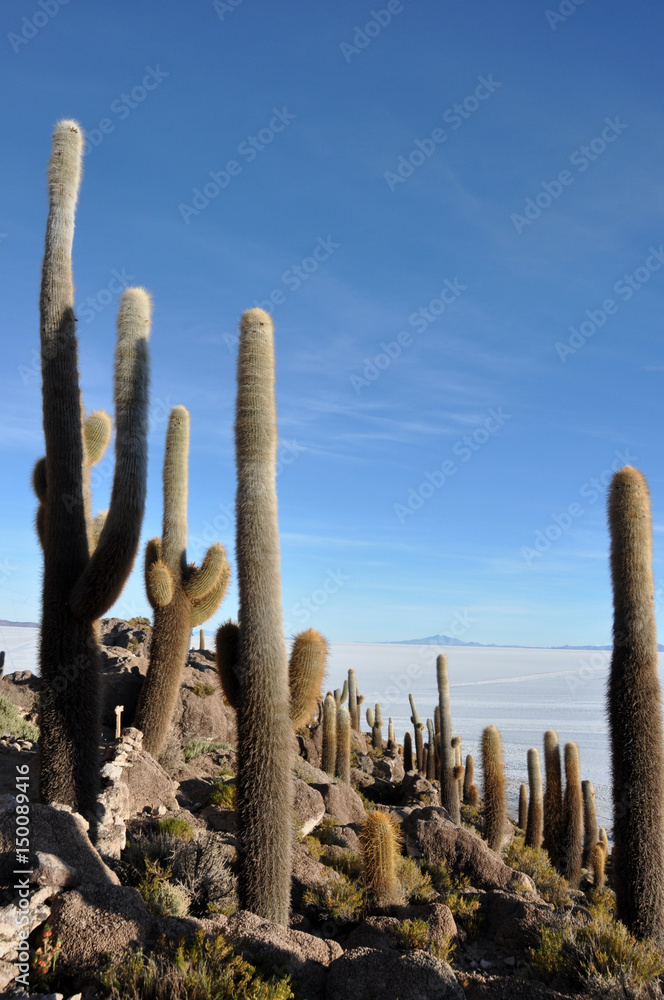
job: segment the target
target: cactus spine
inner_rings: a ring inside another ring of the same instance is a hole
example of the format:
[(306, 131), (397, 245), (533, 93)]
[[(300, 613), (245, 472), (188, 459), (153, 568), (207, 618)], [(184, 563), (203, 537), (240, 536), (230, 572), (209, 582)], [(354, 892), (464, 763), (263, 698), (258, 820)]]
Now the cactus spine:
[(403, 753), (403, 760), (405, 772), (413, 771), (414, 767), (412, 748), (412, 738), (410, 732), (408, 731), (404, 734)]
[(552, 730), (546, 730), (544, 737), (544, 751), (546, 782), (543, 807), (544, 823), (544, 845), (554, 866), (561, 867), (562, 863), (564, 830), (563, 815), (563, 798), (560, 748), (557, 734)]
[(334, 696), (328, 693), (325, 698), (323, 708), (322, 764), (322, 769), (331, 776), (335, 777), (337, 750), (337, 705)]
[(484, 779), (484, 804), (485, 838), (493, 851), (500, 852), (504, 837), (506, 817), (505, 784), (501, 738), (498, 729), (491, 725), (484, 729), (482, 739), (482, 759)]
[(437, 658), (437, 679), (439, 698), (441, 760), (440, 764), (441, 804), (448, 812), (453, 822), (459, 825), (460, 821), (460, 807), (457, 781), (454, 776), (455, 759), (452, 744), (453, 737), (449, 689), (449, 680), (446, 655), (441, 653)]
[(262, 917), (287, 926), (290, 902), (292, 835), (292, 731), (290, 719), (289, 674), (283, 630), (279, 539), (277, 516), (276, 471), (277, 434), (274, 377), (273, 323), (269, 315), (258, 308), (244, 313), (240, 322), (235, 433), (237, 474), (236, 515), (236, 547), (240, 604), (239, 661), (243, 684), (237, 710), (238, 742), (237, 806), (240, 847), (238, 886), (241, 906)]
[(146, 548), (145, 575), (146, 592), (154, 613), (149, 666), (139, 700), (137, 724), (144, 734), (144, 748), (156, 758), (161, 752), (172, 720), (188, 652), (191, 630), (216, 612), (226, 591), (230, 572), (223, 548), (218, 543), (208, 549), (200, 568), (186, 561), (189, 428), (189, 414), (184, 406), (176, 406), (171, 411), (167, 433), (163, 472), (163, 512), (162, 537), (150, 540)]
[(479, 795), (478, 790), (474, 782), (474, 759), (473, 755), (469, 753), (466, 758), (463, 786), (463, 797), (464, 803), (476, 808), (479, 803)]
[(63, 803), (84, 814), (94, 811), (100, 783), (98, 743), (99, 739), (98, 620), (117, 600), (131, 571), (138, 547), (145, 503), (147, 459), (148, 351), (151, 301), (144, 289), (127, 289), (123, 294), (118, 315), (114, 381), (116, 425), (115, 464), (110, 509), (92, 523), (90, 491), (90, 466), (100, 460), (110, 438), (111, 418), (101, 411), (84, 419), (79, 381), (71, 251), (84, 145), (82, 130), (76, 121), (64, 120), (55, 126), (48, 172), (49, 207), (42, 272), (40, 303), (43, 417), (46, 455), (36, 464), (32, 480), (38, 498), (37, 529), (44, 556), (40, 642), (41, 693), (40, 698), (41, 800)]
[(326, 668), (327, 642), (315, 629), (311, 628), (295, 637), (289, 661), (289, 686), (291, 702), (291, 724), (295, 730), (307, 723), (320, 700), (321, 687)]
[(539, 752), (536, 748), (530, 748), (527, 757), (529, 785), (529, 801), (525, 842), (526, 846), (540, 849), (542, 842), (543, 804), (542, 781)]
[(613, 886), (616, 893), (617, 915), (635, 935), (653, 937), (660, 947), (664, 944), (664, 756), (652, 565), (652, 533), (649, 492), (644, 476), (637, 470), (627, 465), (615, 474), (609, 492), (609, 522), (611, 534), (611, 566), (614, 608), (613, 649), (608, 692), (614, 814)]
[(566, 783), (563, 806), (564, 826), (563, 859), (563, 874), (573, 889), (577, 889), (580, 879), (582, 856), (583, 813), (583, 801), (581, 785), (578, 746), (571, 741), (565, 744), (564, 754)]
[(596, 810), (595, 793), (592, 781), (586, 780), (582, 782), (583, 807), (584, 823), (584, 844), (582, 864), (583, 867), (590, 867), (592, 853), (599, 839), (599, 829), (597, 819)]
[(527, 785), (521, 782), (519, 792), (518, 820), (517, 826), (525, 833), (527, 828), (528, 806)]
[(349, 711), (344, 707), (340, 707), (337, 711), (337, 732), (336, 736), (337, 744), (336, 769), (336, 776), (345, 783), (350, 784), (350, 763), (351, 741), (351, 719)]
[(361, 848), (363, 880), (368, 898), (372, 906), (383, 907), (403, 902), (403, 895), (397, 876), (397, 865), (400, 852), (400, 833), (398, 824), (392, 813), (377, 808), (369, 814), (364, 822), (359, 836)]
[(412, 713), (411, 722), (414, 727), (414, 731), (416, 758), (416, 766), (419, 772), (424, 772), (423, 747), (423, 725), (416, 709), (412, 693), (410, 693), (409, 698)]

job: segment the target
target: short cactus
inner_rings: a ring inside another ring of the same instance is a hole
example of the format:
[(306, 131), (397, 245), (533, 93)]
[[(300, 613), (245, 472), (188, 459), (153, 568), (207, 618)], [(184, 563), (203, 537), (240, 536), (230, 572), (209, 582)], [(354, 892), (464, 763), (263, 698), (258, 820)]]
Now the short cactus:
[(582, 859), (583, 805), (578, 747), (574, 742), (567, 742), (564, 749), (566, 783), (563, 806), (564, 826), (563, 857), (563, 873), (571, 888), (577, 889), (579, 885)]
[(506, 813), (505, 778), (504, 772), (501, 737), (497, 727), (490, 725), (484, 729), (482, 737), (482, 759), (484, 782), (484, 834), (490, 848), (499, 853), (505, 837)]
[(403, 753), (403, 762), (405, 773), (414, 770), (414, 765), (412, 747), (412, 738), (410, 732), (408, 731), (404, 734)]
[(310, 628), (295, 637), (289, 660), (289, 685), (291, 704), (290, 712), (292, 728), (297, 729), (308, 722), (321, 697), (321, 687), (326, 667), (327, 645), (326, 640), (315, 629)]
[(201, 628), (199, 634), (199, 651), (205, 651), (205, 632), (203, 628)]
[(600, 892), (604, 889), (606, 878), (605, 873), (605, 869), (607, 857), (603, 844), (598, 841), (590, 851), (589, 866), (593, 874), (593, 886), (596, 891)]
[(607, 833), (605, 828), (601, 827), (599, 832), (599, 836), (598, 840), (601, 844), (604, 850), (607, 857), (608, 858), (611, 852)]
[(350, 784), (351, 725), (350, 712), (343, 706), (337, 710), (337, 730), (336, 739), (337, 745), (336, 768), (336, 776), (345, 783)]
[(359, 835), (361, 849), (363, 882), (369, 903), (372, 907), (381, 908), (403, 903), (403, 893), (398, 879), (397, 870), (401, 841), (399, 824), (391, 813), (378, 808), (368, 814)]
[(416, 756), (415, 761), (418, 772), (424, 772), (423, 749), (423, 725), (414, 703), (413, 695), (409, 693), (409, 700), (411, 708), (411, 722), (414, 727), (415, 750)]
[(354, 669), (350, 668), (348, 672), (348, 710), (350, 714), (352, 727), (356, 732), (360, 732), (360, 712), (359, 707), (357, 681)]
[(530, 748), (527, 757), (529, 785), (529, 801), (525, 842), (526, 846), (539, 849), (542, 843), (543, 804), (542, 781), (539, 752), (536, 748)]
[(527, 828), (528, 806), (528, 800), (527, 787), (525, 783), (521, 783), (519, 791), (518, 820), (517, 824), (519, 829), (525, 833)]
[(337, 705), (334, 696), (328, 693), (324, 699), (323, 710), (322, 753), (322, 769), (331, 776), (335, 777), (337, 750)]
[(584, 780), (582, 784), (583, 807), (584, 821), (584, 843), (582, 863), (582, 867), (586, 868), (590, 867), (591, 855), (599, 839), (599, 829), (597, 819), (596, 810), (595, 793), (592, 781)]
[(388, 750), (396, 750), (396, 742), (394, 725), (392, 717), (388, 717)]
[(426, 763), (426, 779), (433, 782), (436, 778), (436, 764), (435, 741), (435, 735), (433, 723), (431, 719), (427, 717), (427, 727), (428, 737)]
[(463, 785), (463, 802), (467, 805), (477, 808), (479, 804), (479, 793), (474, 781), (474, 756), (469, 753), (466, 758)]

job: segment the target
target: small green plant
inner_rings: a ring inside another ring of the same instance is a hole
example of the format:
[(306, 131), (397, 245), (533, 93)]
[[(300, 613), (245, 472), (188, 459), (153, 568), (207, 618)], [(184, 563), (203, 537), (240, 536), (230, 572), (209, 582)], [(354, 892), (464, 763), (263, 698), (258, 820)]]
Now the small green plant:
[(567, 881), (556, 870), (551, 863), (546, 850), (526, 846), (523, 838), (518, 837), (506, 849), (503, 854), (504, 861), (513, 869), (524, 873), (532, 878), (539, 893), (545, 901), (552, 904), (556, 907), (567, 906), (572, 902)]
[(344, 846), (339, 830), (340, 826), (336, 819), (328, 817), (318, 825), (313, 832), (313, 836), (317, 838), (322, 845), (331, 845)]
[(352, 882), (342, 874), (335, 878), (331, 877), (320, 882), (312, 889), (306, 890), (303, 895), (303, 901), (305, 905), (313, 908), (321, 920), (325, 921), (330, 920), (339, 924), (348, 923), (358, 919), (362, 908), (364, 895), (363, 889)]
[(433, 886), (430, 874), (422, 870), (414, 858), (402, 855), (397, 861), (397, 877), (400, 883), (407, 902), (414, 905), (422, 905), (432, 901), (436, 897), (437, 893)]
[(304, 838), (302, 842), (307, 848), (311, 857), (317, 861), (319, 860), (323, 851), (323, 846), (320, 840), (316, 837), (310, 834)]
[(425, 920), (421, 919), (408, 919), (400, 922), (395, 931), (395, 935), (398, 947), (404, 949), (419, 949), (427, 952), (444, 961), (449, 961), (454, 948), (454, 943), (449, 939), (434, 938), (430, 935), (429, 928)]
[(217, 691), (217, 687), (209, 682), (202, 681), (198, 681), (193, 684), (192, 690), (195, 695), (202, 698), (208, 697), (212, 695)]
[(194, 829), (188, 821), (180, 817), (169, 817), (158, 820), (157, 825), (158, 833), (164, 835), (189, 841), (193, 839), (194, 835)]
[(539, 942), (526, 953), (533, 971), (546, 982), (562, 975), (606, 996), (610, 995), (612, 989), (622, 987), (619, 996), (638, 997), (645, 995), (649, 985), (664, 972), (664, 956), (651, 940), (637, 940), (624, 925), (609, 914), (595, 909), (592, 920), (586, 924), (557, 927), (543, 927), (539, 932)]
[(139, 649), (140, 643), (135, 637), (131, 637), (128, 642), (127, 648), (129, 652), (133, 655), (137, 655)]
[(341, 874), (353, 880), (359, 879), (361, 873), (361, 860), (359, 855), (350, 850), (340, 848), (332, 849), (329, 847), (323, 847), (319, 859), (325, 865), (332, 868)]
[(144, 629), (151, 628), (151, 624), (150, 619), (146, 617), (133, 617), (128, 620), (127, 624), (131, 627), (135, 629)]
[(183, 940), (177, 945), (162, 938), (153, 954), (146, 954), (140, 950), (129, 954), (118, 964), (109, 964), (100, 977), (100, 1000), (293, 1000), (294, 996), (288, 977), (281, 980), (263, 978), (252, 965), (236, 954), (223, 935), (208, 939), (200, 928), (188, 943)]
[(219, 750), (231, 750), (232, 748), (230, 744), (226, 742), (201, 739), (190, 739), (184, 748), (183, 751), (185, 761), (189, 761), (195, 759), (200, 756)]
[(163, 869), (159, 861), (151, 861), (146, 858), (145, 867), (145, 874), (137, 888), (143, 899), (149, 912), (156, 917), (180, 917), (188, 914), (190, 902), (189, 895), (182, 886), (170, 883), (171, 873), (171, 868)]
[(236, 789), (234, 784), (227, 782), (216, 786), (208, 798), (208, 804), (230, 809), (234, 809), (236, 800)]
[(38, 728), (25, 720), (19, 714), (17, 706), (8, 698), (4, 695), (0, 695), (0, 736), (15, 736), (16, 738), (34, 741), (39, 739), (40, 732)]

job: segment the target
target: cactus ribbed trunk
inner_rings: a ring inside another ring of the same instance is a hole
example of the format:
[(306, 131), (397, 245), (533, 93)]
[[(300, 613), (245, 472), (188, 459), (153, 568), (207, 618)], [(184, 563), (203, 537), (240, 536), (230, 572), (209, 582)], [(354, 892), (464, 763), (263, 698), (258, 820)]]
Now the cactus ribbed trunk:
[(518, 827), (525, 832), (527, 828), (528, 806), (527, 785), (521, 782), (519, 792), (518, 819)]
[(557, 734), (552, 730), (547, 730), (544, 737), (544, 751), (546, 782), (543, 807), (544, 827), (544, 841), (543, 845), (547, 851), (553, 865), (560, 868), (562, 864), (564, 831), (563, 808), (562, 774), (560, 748)]
[(408, 695), (411, 708), (411, 719), (414, 729), (415, 760), (417, 771), (424, 772), (423, 745), (423, 725), (421, 722), (419, 714), (416, 709), (412, 693)]
[(491, 725), (484, 729), (482, 739), (482, 759), (484, 779), (484, 834), (490, 848), (496, 852), (500, 851), (505, 837), (506, 809), (505, 780), (501, 738), (498, 729)]
[(609, 498), (609, 522), (611, 534), (611, 567), (614, 605), (613, 648), (608, 693), (614, 808), (614, 844), (612, 878), (616, 895), (617, 915), (636, 935), (653, 937), (660, 947), (664, 945), (664, 755), (652, 565), (652, 533), (649, 492), (645, 479), (638, 470), (628, 466), (616, 473), (611, 484)]
[(257, 308), (244, 313), (240, 326), (237, 405), (235, 429), (237, 476), (236, 515), (236, 546), (240, 607), (239, 657), (242, 674), (242, 692), (237, 711), (238, 739), (237, 810), (240, 847), (238, 884), (241, 907), (286, 927), (290, 905), (292, 834), (292, 733), (290, 721), (289, 678), (283, 627), (276, 483), (277, 428), (274, 383), (273, 323), (268, 314)]
[(592, 781), (584, 780), (582, 783), (582, 787), (584, 818), (584, 842), (582, 867), (590, 867), (592, 853), (599, 839), (599, 828), (597, 820), (596, 810), (595, 793)]
[(581, 871), (583, 824), (583, 800), (581, 784), (579, 754), (577, 745), (571, 741), (565, 744), (564, 754), (566, 783), (563, 806), (564, 828), (563, 855), (563, 874), (573, 889), (578, 889)]
[(40, 750), (41, 764), (40, 795), (44, 802), (60, 802), (84, 814), (93, 814), (100, 785), (99, 740), (98, 618), (117, 600), (131, 570), (137, 550), (145, 503), (147, 460), (148, 344), (151, 302), (143, 289), (127, 289), (123, 295), (118, 321), (114, 391), (116, 418), (115, 466), (110, 509), (93, 527), (89, 483), (91, 466), (101, 458), (110, 434), (110, 418), (105, 414), (93, 414), (85, 422), (79, 385), (72, 263), (71, 255), (84, 143), (82, 130), (76, 121), (60, 121), (55, 128), (48, 174), (49, 204), (40, 301), (43, 415), (46, 455), (36, 465), (32, 481), (40, 503), (36, 521), (44, 555), (40, 641)]
[(454, 776), (455, 758), (452, 745), (453, 733), (452, 727), (447, 660), (445, 654), (439, 654), (437, 658), (437, 679), (439, 698), (440, 724), (440, 762), (441, 804), (448, 812), (453, 822), (459, 825), (460, 821), (460, 807), (457, 781)]
[(529, 801), (525, 842), (526, 846), (540, 849), (542, 842), (543, 800), (542, 787), (542, 779), (539, 753), (536, 748), (530, 748), (527, 757), (529, 785)]
[(474, 759), (473, 755), (469, 753), (466, 758), (466, 762), (463, 783), (463, 802), (467, 805), (477, 808), (479, 804), (479, 793), (474, 781)]
[(361, 849), (363, 878), (368, 898), (372, 906), (383, 907), (403, 903), (403, 894), (397, 878), (397, 863), (399, 856), (400, 836), (398, 824), (392, 814), (379, 808), (368, 814), (359, 835)]
[(361, 732), (360, 717), (360, 710), (358, 700), (358, 693), (356, 675), (354, 669), (350, 668), (348, 672), (348, 709), (350, 714), (351, 724), (352, 728), (357, 732)]
[(336, 776), (346, 784), (350, 784), (350, 763), (351, 741), (351, 719), (350, 714), (345, 707), (340, 707), (337, 712), (336, 755)]
[(337, 707), (335, 697), (329, 693), (325, 697), (323, 708), (322, 753), (322, 768), (330, 777), (335, 777), (337, 746)]
[(310, 720), (314, 710), (319, 703), (322, 683), (326, 667), (327, 644), (324, 638), (314, 629), (310, 628), (295, 637), (289, 661), (289, 684), (291, 704), (291, 724), (294, 729), (298, 729)]
[(412, 748), (412, 738), (410, 732), (408, 731), (404, 734), (403, 753), (403, 760), (405, 772), (413, 771), (414, 767)]

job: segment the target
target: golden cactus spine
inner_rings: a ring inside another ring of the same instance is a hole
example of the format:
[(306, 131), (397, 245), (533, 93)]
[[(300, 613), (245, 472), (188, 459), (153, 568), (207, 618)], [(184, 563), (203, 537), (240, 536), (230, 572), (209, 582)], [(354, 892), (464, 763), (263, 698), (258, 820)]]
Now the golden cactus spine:
[(154, 612), (149, 665), (138, 706), (137, 724), (144, 734), (143, 747), (156, 758), (160, 754), (173, 718), (189, 648), (191, 631), (216, 612), (227, 588), (230, 572), (223, 548), (217, 544), (208, 549), (200, 568), (188, 563), (186, 555), (187, 535), (188, 463), (190, 417), (185, 407), (177, 406), (172, 409), (168, 425), (163, 470), (163, 508), (162, 537), (151, 539), (146, 548), (145, 575), (146, 594)]
[(403, 896), (397, 875), (397, 867), (401, 842), (399, 826), (393, 814), (378, 808), (368, 814), (359, 835), (361, 850), (363, 879), (367, 896), (371, 905), (375, 907), (385, 907), (403, 902)]
[(239, 620), (239, 656), (242, 684), (237, 712), (238, 740), (237, 806), (240, 847), (238, 884), (241, 907), (278, 924), (287, 925), (290, 906), (292, 835), (292, 742), (288, 666), (283, 629), (276, 481), (277, 432), (274, 381), (273, 323), (269, 315), (258, 308), (245, 312), (240, 322), (235, 433), (237, 476), (236, 513), (236, 553), (240, 601)]
[(613, 649), (608, 692), (614, 814), (612, 880), (616, 895), (617, 915), (636, 935), (652, 937), (660, 947), (664, 945), (664, 750), (652, 564), (652, 532), (649, 491), (644, 476), (637, 470), (627, 465), (615, 474), (610, 487), (608, 508), (611, 537), (611, 570), (614, 602)]
[(72, 263), (72, 251), (76, 204), (80, 185), (84, 140), (79, 123), (66, 119), (55, 126), (48, 172), (49, 207), (42, 272), (40, 306), (43, 418), (46, 455), (36, 464), (32, 482), (38, 497), (37, 529), (44, 556), (39, 660), (41, 676), (40, 713), (41, 800), (66, 804), (83, 815), (93, 813), (100, 784), (98, 740), (99, 736), (98, 619), (117, 601), (132, 568), (139, 543), (146, 494), (149, 364), (148, 351), (151, 311), (150, 296), (142, 289), (127, 289), (123, 294), (118, 317), (114, 380), (116, 425), (115, 466), (109, 511), (92, 520), (90, 490), (90, 466), (99, 461), (110, 439), (111, 418), (101, 411), (84, 419), (79, 382)]
[(484, 781), (484, 832), (487, 842), (492, 850), (499, 852), (505, 836), (506, 808), (505, 781), (501, 738), (498, 729), (491, 725), (484, 729), (482, 739), (482, 758)]
[(542, 842), (543, 804), (542, 779), (539, 753), (536, 748), (530, 748), (527, 755), (529, 786), (529, 801), (525, 842), (527, 846), (540, 849)]
[(289, 661), (289, 686), (291, 702), (291, 724), (295, 730), (307, 723), (319, 701), (321, 694), (321, 687), (326, 667), (327, 645), (326, 640), (315, 629), (310, 628), (295, 637)]
[(436, 667), (440, 717), (440, 770), (439, 777), (441, 784), (441, 804), (448, 812), (454, 823), (460, 823), (460, 809), (458, 785), (454, 775), (455, 759), (452, 745), (453, 733), (452, 726), (447, 657), (442, 653), (437, 656)]

